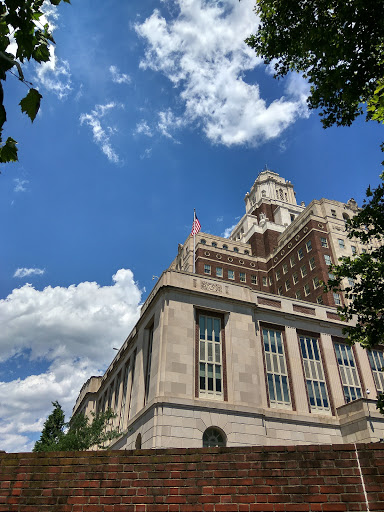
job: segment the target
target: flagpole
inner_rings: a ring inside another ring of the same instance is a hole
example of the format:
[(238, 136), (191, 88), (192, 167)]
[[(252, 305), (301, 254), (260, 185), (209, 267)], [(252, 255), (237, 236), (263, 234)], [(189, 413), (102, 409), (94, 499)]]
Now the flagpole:
[[(195, 238), (196, 234), (195, 233), (196, 229), (195, 229), (193, 231), (193, 273), (195, 273)], [(194, 208), (194, 219), (193, 223), (194, 229), (195, 227), (196, 217), (196, 212)]]

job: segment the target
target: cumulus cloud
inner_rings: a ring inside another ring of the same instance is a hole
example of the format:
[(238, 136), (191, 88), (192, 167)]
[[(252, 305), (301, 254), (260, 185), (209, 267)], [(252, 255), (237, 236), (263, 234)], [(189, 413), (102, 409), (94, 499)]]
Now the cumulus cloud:
[(22, 278), (33, 275), (42, 275), (45, 273), (45, 269), (33, 268), (17, 268), (13, 276), (13, 277)]
[(0, 322), (3, 327), (0, 332), (0, 362), (7, 365), (15, 358), (27, 354), (30, 361), (42, 361), (46, 366), (40, 373), (0, 382), (0, 446), (7, 451), (31, 450), (33, 444), (30, 440), (31, 434), (40, 432), (44, 421), (52, 409), (51, 402), (57, 399), (69, 415), (82, 384), (92, 375), (102, 373), (114, 355), (112, 346), (120, 346), (138, 319), (141, 292), (134, 280), (132, 272), (127, 269), (120, 269), (113, 275), (111, 286), (101, 286), (95, 282), (85, 282), (67, 287), (47, 287), (40, 291), (28, 284), (16, 289), (5, 299), (0, 301)]
[(230, 235), (232, 231), (236, 226), (238, 224), (235, 224), (225, 229), (223, 233), (220, 235), (225, 238), (229, 238)]
[(69, 63), (65, 60), (57, 58), (54, 45), (50, 45), (49, 49), (50, 55), (50, 60), (36, 65), (37, 82), (43, 87), (56, 95), (61, 100), (65, 99), (72, 90), (72, 84)]
[(136, 32), (146, 41), (147, 49), (140, 65), (143, 70), (148, 68), (163, 73), (174, 85), (185, 108), (181, 117), (168, 112), (161, 112), (159, 129), (164, 136), (171, 137), (171, 129), (177, 129), (191, 123), (201, 126), (210, 141), (228, 146), (246, 144), (255, 145), (277, 136), (298, 117), (308, 115), (304, 97), (293, 94), (291, 89), (286, 90), (287, 97), (283, 96), (268, 104), (261, 96), (258, 83), (248, 84), (243, 75), (260, 65), (260, 73), (266, 74), (265, 67), (255, 53), (244, 42), (245, 37), (257, 30), (258, 20), (252, 11), (254, 0), (211, 2), (202, 2), (198, 0), (168, 0), (178, 8), (178, 15), (170, 20), (166, 20), (157, 9), (142, 23), (135, 26)]
[(110, 126), (103, 126), (102, 121), (105, 116), (113, 109), (118, 108), (123, 108), (124, 105), (113, 102), (111, 102), (104, 105), (96, 105), (94, 109), (89, 113), (80, 115), (80, 124), (87, 124), (92, 130), (94, 142), (100, 147), (102, 151), (112, 163), (120, 163), (120, 158), (112, 146), (110, 138), (118, 130)]
[(124, 84), (122, 83), (128, 84), (131, 82), (131, 78), (126, 74), (124, 73), (120, 73), (119, 69), (115, 66), (111, 65), (109, 69), (110, 72), (112, 77), (112, 81), (115, 83), (120, 84)]

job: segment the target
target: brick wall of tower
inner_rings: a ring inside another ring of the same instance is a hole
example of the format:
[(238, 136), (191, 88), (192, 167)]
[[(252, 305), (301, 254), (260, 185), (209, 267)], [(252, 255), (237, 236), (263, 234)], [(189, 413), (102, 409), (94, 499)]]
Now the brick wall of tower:
[(380, 444), (337, 445), (213, 448), (122, 451), (32, 453), (0, 454), (0, 512), (31, 512), (40, 511), (71, 512), (233, 512), (321, 512), (384, 511), (384, 446)]
[(274, 211), (276, 210), (277, 206), (278, 205), (266, 203), (261, 203), (259, 207), (254, 210), (253, 210), (251, 214), (257, 217), (258, 221), (260, 220), (260, 214), (263, 213), (269, 221), (273, 222), (275, 221), (274, 216)]

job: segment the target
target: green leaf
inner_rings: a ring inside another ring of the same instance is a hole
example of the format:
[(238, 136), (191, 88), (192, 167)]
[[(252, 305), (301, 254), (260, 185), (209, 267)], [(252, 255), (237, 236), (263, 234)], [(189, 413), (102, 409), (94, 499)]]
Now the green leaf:
[(40, 106), (40, 102), (42, 95), (35, 89), (31, 88), (28, 93), (26, 97), (23, 98), (20, 102), (21, 110), (28, 115), (32, 122), (33, 122), (39, 110)]
[(5, 144), (1, 147), (0, 148), (0, 163), (14, 162), (18, 161), (17, 150), (18, 152), (16, 145), (17, 143), (13, 138), (9, 137), (8, 138)]

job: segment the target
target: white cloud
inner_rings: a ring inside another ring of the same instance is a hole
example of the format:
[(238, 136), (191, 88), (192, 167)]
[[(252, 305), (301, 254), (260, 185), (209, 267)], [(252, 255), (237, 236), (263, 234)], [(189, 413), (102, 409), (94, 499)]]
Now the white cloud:
[(45, 273), (45, 269), (33, 268), (17, 268), (13, 276), (14, 277), (22, 278), (33, 275), (42, 275)]
[(235, 224), (225, 229), (224, 231), (221, 235), (222, 237), (227, 238), (229, 237), (232, 231), (236, 226), (238, 224)]
[(57, 58), (55, 52), (55, 47), (51, 44), (49, 48), (50, 54), (50, 60), (36, 65), (37, 80), (41, 86), (57, 95), (60, 100), (65, 99), (72, 90), (71, 74), (69, 64), (67, 61)]
[(13, 180), (15, 184), (14, 188), (14, 192), (24, 192), (27, 190), (26, 186), (29, 182), (29, 180), (19, 179), (20, 178), (16, 178)]
[(44, 361), (47, 367), (39, 374), (0, 383), (0, 446), (7, 451), (31, 450), (32, 445), (27, 434), (40, 432), (44, 421), (52, 409), (51, 402), (57, 399), (69, 415), (83, 383), (92, 375), (101, 373), (114, 356), (113, 346), (120, 346), (133, 327), (138, 318), (141, 293), (130, 270), (120, 268), (112, 278), (113, 282), (110, 286), (101, 286), (94, 282), (85, 282), (67, 287), (47, 287), (40, 292), (28, 284), (16, 289), (5, 299), (0, 301), (0, 322), (3, 327), (0, 331), (0, 361), (7, 362), (14, 356), (27, 353), (31, 361)]
[(218, 216), (220, 217), (217, 217), (216, 221), (219, 222), (223, 222), (223, 216)]
[(88, 114), (80, 114), (80, 123), (81, 125), (85, 123), (91, 127), (94, 141), (101, 149), (103, 153), (107, 156), (108, 160), (116, 164), (120, 162), (119, 156), (113, 148), (110, 140), (110, 136), (117, 132), (116, 128), (109, 126), (103, 127), (101, 121), (110, 110), (117, 108), (123, 108), (124, 105), (113, 102), (111, 102), (104, 105), (96, 105), (94, 109)]
[(152, 137), (153, 134), (151, 128), (150, 128), (145, 120), (141, 120), (138, 124), (137, 122), (136, 128), (134, 133), (137, 134), (142, 134), (147, 136)]
[(182, 117), (178, 117), (174, 115), (172, 111), (169, 109), (164, 112), (159, 112), (159, 120), (157, 126), (161, 134), (171, 139), (175, 142), (177, 142), (169, 131), (179, 129), (187, 124), (186, 120)]
[(288, 96), (279, 98), (269, 104), (261, 97), (258, 83), (250, 84), (245, 81), (244, 74), (260, 65), (260, 73), (267, 74), (261, 60), (244, 42), (245, 37), (257, 30), (258, 20), (253, 11), (254, 0), (207, 2), (199, 0), (169, 0), (168, 4), (178, 7), (178, 15), (168, 22), (157, 10), (141, 24), (135, 26), (137, 33), (146, 40), (147, 46), (145, 56), (140, 65), (142, 69), (150, 68), (164, 74), (174, 85), (185, 108), (182, 118), (163, 112), (165, 119), (159, 125), (160, 131), (169, 138), (171, 129), (179, 129), (187, 123), (199, 124), (212, 142), (229, 146), (233, 145), (248, 144), (256, 145), (266, 140), (277, 136), (298, 117), (308, 115), (304, 98), (292, 93), (291, 88), (286, 90)]
[(126, 74), (124, 73), (120, 73), (119, 69), (115, 66), (111, 65), (109, 69), (110, 72), (112, 77), (112, 80), (114, 83), (121, 84), (123, 83), (128, 84), (131, 82), (131, 78)]
[(149, 158), (152, 156), (152, 148), (146, 148), (142, 154), (141, 153), (140, 158), (141, 160)]

